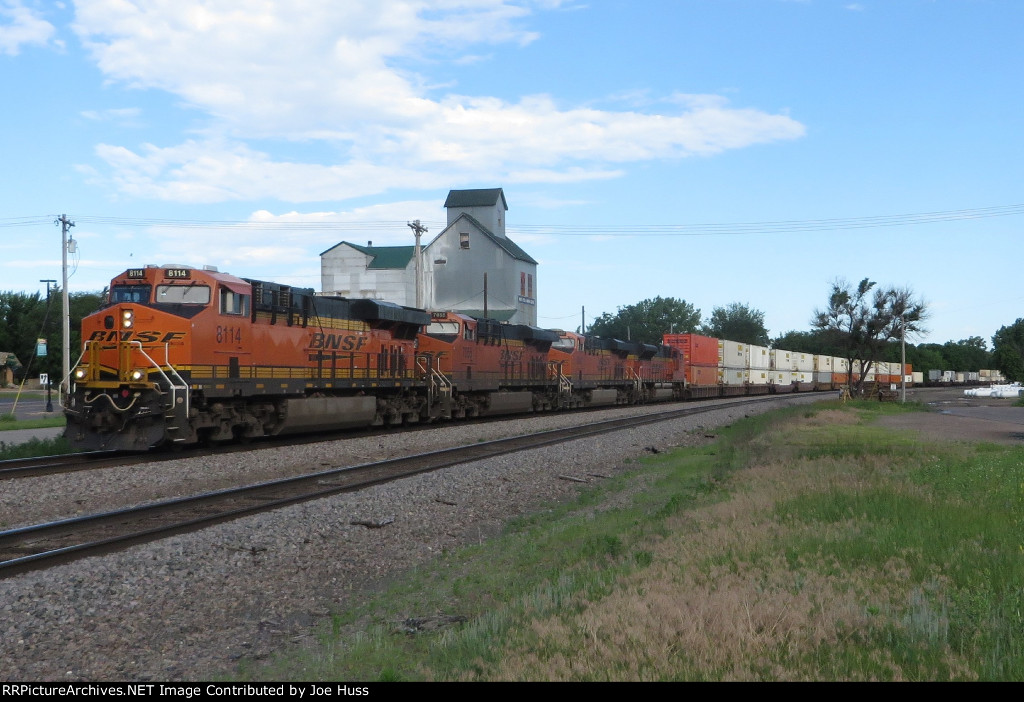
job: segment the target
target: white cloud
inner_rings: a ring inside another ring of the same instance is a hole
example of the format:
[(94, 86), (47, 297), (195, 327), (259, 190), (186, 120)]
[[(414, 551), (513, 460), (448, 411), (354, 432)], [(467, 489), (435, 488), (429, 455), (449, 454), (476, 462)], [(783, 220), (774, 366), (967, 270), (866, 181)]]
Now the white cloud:
[(6, 54), (12, 56), (18, 55), (22, 47), (26, 45), (46, 46), (56, 32), (55, 27), (49, 22), (43, 19), (38, 12), (25, 6), (20, 0), (1, 0), (0, 5), (0, 54)]
[[(801, 137), (804, 126), (787, 116), (731, 107), (721, 96), (682, 95), (644, 111), (612, 111), (558, 104), (550, 95), (523, 96), (515, 99), (441, 92), (434, 77), (415, 72), (478, 60), (480, 44), (529, 44), (538, 34), (525, 26), (534, 11), (561, 7), (561, 0), (402, 0), (239, 3), (219, 0), (199, 4), (177, 0), (80, 0), (74, 28), (109, 80), (142, 89), (157, 89), (175, 94), (207, 118), (203, 136), (172, 146), (99, 145), (96, 152), (111, 168), (110, 182), (121, 192), (134, 196), (188, 202), (275, 199), (292, 202), (338, 200), (380, 193), (389, 188), (441, 188), (467, 181), (554, 183), (619, 176), (623, 163), (717, 153), (754, 144)], [(314, 163), (277, 158), (270, 152), (273, 143), (323, 143), (325, 156)]]

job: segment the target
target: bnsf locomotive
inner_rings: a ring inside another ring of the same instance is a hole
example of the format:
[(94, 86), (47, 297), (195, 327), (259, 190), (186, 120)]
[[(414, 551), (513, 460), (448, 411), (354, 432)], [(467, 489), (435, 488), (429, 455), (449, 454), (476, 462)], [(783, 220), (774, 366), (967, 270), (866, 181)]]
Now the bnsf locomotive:
[(464, 417), (685, 398), (686, 384), (681, 353), (670, 347), (606, 340), (448, 313), (430, 313), (381, 301), (313, 295), (314, 291), (183, 266), (146, 267), (128, 270), (112, 280), (107, 306), (82, 321), (83, 350), (72, 374), (73, 388), (66, 400), (67, 438), (76, 447), (89, 450), (144, 450), (154, 447)]

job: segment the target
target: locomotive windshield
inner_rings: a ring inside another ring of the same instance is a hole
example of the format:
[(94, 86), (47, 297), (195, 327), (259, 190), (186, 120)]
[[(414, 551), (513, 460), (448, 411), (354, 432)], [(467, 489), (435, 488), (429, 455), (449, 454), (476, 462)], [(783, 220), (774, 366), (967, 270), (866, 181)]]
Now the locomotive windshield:
[(575, 350), (576, 346), (576, 342), (574, 338), (570, 337), (562, 337), (552, 343), (552, 348), (567, 352), (571, 352)]
[(149, 303), (153, 286), (147, 285), (117, 285), (112, 288), (110, 295), (110, 300), (111, 304), (124, 302), (135, 303)]
[(158, 285), (156, 291), (157, 295), (156, 302), (163, 303), (204, 304), (209, 304), (211, 297), (211, 292), (209, 286), (192, 283), (185, 285)]

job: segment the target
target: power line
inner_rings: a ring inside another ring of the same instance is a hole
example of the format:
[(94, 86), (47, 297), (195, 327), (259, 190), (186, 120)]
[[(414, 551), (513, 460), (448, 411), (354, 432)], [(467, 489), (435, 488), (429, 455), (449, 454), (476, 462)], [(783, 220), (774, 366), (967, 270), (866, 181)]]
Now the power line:
[[(584, 224), (523, 224), (507, 227), (511, 233), (565, 236), (699, 236), (766, 235), (904, 226), (1024, 215), (1024, 204), (902, 214), (798, 220), (780, 220), (745, 222), (718, 222), (683, 224), (640, 224), (618, 225)], [(80, 225), (146, 228), (256, 230), (291, 231), (402, 231), (409, 224), (403, 220), (335, 220), (297, 221), (207, 220), (140, 218), (82, 215), (75, 218)], [(33, 226), (53, 220), (51, 215), (0, 219), (0, 228)], [(424, 220), (425, 224), (442, 229), (448, 224), (443, 221)]]

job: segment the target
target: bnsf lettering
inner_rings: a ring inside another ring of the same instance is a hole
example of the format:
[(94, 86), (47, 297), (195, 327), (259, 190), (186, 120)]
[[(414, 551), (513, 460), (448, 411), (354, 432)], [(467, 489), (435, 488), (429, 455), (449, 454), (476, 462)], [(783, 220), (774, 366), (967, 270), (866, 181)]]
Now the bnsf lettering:
[(367, 337), (356, 335), (340, 335), (320, 333), (314, 333), (310, 341), (310, 349), (353, 351), (361, 350), (369, 340)]
[(182, 339), (186, 336), (186, 332), (169, 332), (165, 333), (158, 331), (124, 331), (120, 332), (114, 331), (94, 331), (88, 340), (92, 341), (108, 342), (123, 341), (138, 341), (144, 343), (167, 343)]

